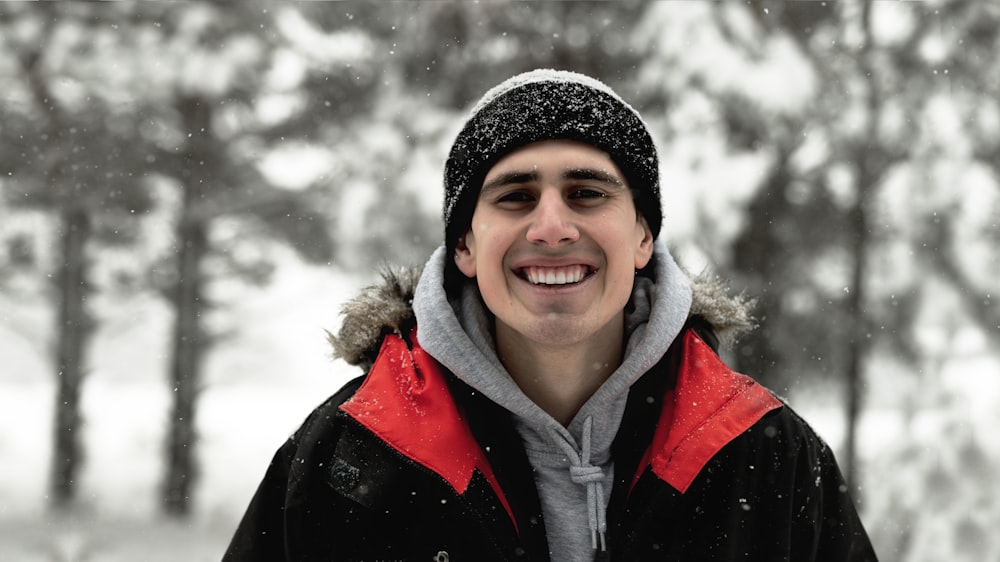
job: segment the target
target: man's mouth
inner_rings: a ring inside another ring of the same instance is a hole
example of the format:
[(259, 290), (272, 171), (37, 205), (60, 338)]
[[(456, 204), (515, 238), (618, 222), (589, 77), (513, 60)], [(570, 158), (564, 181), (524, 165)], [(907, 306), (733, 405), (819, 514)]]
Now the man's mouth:
[(526, 280), (535, 285), (565, 285), (577, 283), (584, 279), (593, 271), (591, 267), (584, 265), (570, 265), (572, 266), (554, 267), (546, 267), (532, 266), (521, 268), (520, 275)]

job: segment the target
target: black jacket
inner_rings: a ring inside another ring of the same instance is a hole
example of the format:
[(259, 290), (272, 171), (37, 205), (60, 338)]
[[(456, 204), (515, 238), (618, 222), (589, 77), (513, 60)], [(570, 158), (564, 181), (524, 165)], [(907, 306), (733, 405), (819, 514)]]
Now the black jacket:
[[(531, 469), (508, 413), (455, 378), (421, 350), (415, 330), (406, 337), (389, 334), (369, 375), (352, 381), (313, 412), (295, 434), (278, 450), (225, 555), (224, 561), (452, 561), (549, 560), (545, 530)], [(727, 369), (708, 344), (712, 333), (687, 327), (658, 365), (632, 386), (622, 424), (613, 446), (615, 481), (608, 508), (608, 551), (597, 555), (599, 560), (744, 561), (868, 561), (876, 558), (830, 449), (799, 416), (752, 380)]]

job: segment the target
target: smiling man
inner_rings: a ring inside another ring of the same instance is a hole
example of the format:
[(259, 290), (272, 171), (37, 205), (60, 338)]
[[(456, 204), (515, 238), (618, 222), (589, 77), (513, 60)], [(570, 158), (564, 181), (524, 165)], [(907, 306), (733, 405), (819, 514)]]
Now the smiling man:
[(226, 553), (226, 560), (256, 561), (345, 560), (651, 560), (862, 561), (876, 559), (829, 447), (785, 404), (748, 377), (729, 370), (716, 355), (716, 345), (751, 327), (745, 301), (727, 297), (721, 285), (685, 276), (658, 237), (662, 221), (657, 154), (641, 116), (604, 84), (577, 73), (543, 70), (515, 76), (485, 94), (458, 135), (445, 166), (445, 240), (421, 271), (397, 270), (346, 306), (340, 335), (330, 338), (338, 355), (366, 371), (318, 408), (278, 451)]

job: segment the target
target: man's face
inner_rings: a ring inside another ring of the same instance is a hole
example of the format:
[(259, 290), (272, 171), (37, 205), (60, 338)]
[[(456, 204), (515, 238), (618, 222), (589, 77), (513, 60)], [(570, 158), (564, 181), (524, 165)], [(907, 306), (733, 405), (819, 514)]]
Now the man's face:
[(455, 259), (459, 269), (469, 278), (476, 278), (483, 299), (496, 318), (497, 338), (512, 335), (543, 346), (563, 346), (584, 343), (605, 337), (621, 337), (623, 311), (632, 291), (635, 270), (646, 266), (653, 252), (653, 237), (645, 220), (637, 214), (625, 177), (606, 153), (586, 144), (563, 140), (551, 140), (526, 145), (500, 160), (488, 171), (473, 215), (471, 227), (457, 247)]

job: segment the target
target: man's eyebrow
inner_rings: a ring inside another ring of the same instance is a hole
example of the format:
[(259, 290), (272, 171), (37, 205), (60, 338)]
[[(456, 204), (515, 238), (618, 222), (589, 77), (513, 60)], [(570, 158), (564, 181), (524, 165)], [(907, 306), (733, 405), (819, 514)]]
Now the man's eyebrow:
[(535, 171), (515, 171), (511, 172), (502, 173), (484, 183), (480, 193), (483, 194), (495, 189), (514, 184), (524, 184), (539, 180), (539, 174)]
[[(541, 175), (536, 171), (515, 171), (502, 173), (484, 183), (479, 195), (486, 194), (493, 190), (512, 185), (526, 184), (539, 181)], [(598, 168), (573, 168), (565, 170), (562, 174), (562, 180), (594, 180), (614, 186), (625, 188), (625, 183), (617, 175)]]
[(563, 178), (570, 180), (594, 180), (598, 181), (619, 187), (625, 187), (624, 182), (616, 175), (601, 169), (589, 168), (577, 168), (568, 170), (563, 173)]

